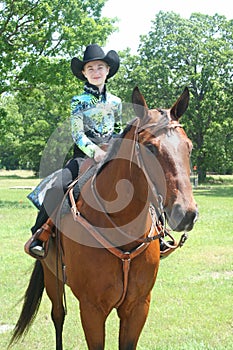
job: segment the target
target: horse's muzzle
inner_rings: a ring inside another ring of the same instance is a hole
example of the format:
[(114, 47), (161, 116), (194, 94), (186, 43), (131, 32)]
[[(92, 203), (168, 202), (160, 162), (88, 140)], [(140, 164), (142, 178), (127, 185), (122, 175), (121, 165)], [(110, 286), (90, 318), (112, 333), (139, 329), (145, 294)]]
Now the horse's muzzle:
[(198, 218), (198, 211), (197, 206), (194, 206), (194, 208), (190, 208), (186, 210), (184, 210), (179, 204), (175, 204), (170, 214), (166, 210), (166, 215), (168, 222), (168, 224), (172, 230), (179, 232), (183, 231), (187, 232), (192, 230), (194, 225)]

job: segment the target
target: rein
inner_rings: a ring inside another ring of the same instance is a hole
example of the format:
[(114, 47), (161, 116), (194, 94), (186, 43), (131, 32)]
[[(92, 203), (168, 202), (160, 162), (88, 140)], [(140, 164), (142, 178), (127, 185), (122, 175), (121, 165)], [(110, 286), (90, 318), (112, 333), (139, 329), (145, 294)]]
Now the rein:
[[(130, 171), (133, 160), (133, 155), (136, 154), (137, 163), (138, 167), (142, 169), (146, 177), (147, 182), (157, 202), (156, 213), (154, 209), (153, 215), (151, 215), (152, 221), (149, 234), (146, 238), (135, 239), (134, 242), (139, 244), (143, 242), (147, 243), (159, 238), (161, 238), (163, 242), (169, 250), (169, 255), (171, 250), (175, 249), (179, 246), (181, 247), (184, 243), (187, 238), (187, 234), (185, 232), (182, 236), (178, 244), (165, 227), (166, 221), (163, 204), (163, 198), (161, 194), (159, 194), (156, 187), (151, 180), (149, 174), (142, 156), (140, 150), (139, 133), (145, 129), (154, 128), (153, 132), (154, 134), (158, 132), (164, 128), (171, 128), (182, 127), (182, 125), (174, 121), (170, 122), (168, 118), (161, 123), (148, 123), (143, 125), (139, 127), (140, 122), (139, 118), (135, 118), (134, 123), (136, 122), (135, 130), (133, 140), (134, 147), (132, 149), (130, 159)], [(104, 205), (100, 200), (96, 190), (95, 182), (96, 182), (97, 173), (96, 172), (92, 178), (91, 185), (92, 191), (96, 201), (101, 209), (102, 213), (106, 216), (108, 220), (117, 231), (122, 235), (127, 238), (132, 239), (132, 237), (118, 227), (108, 214), (105, 209)], [(170, 245), (163, 238), (166, 236), (169, 236), (172, 240), (174, 244)], [(159, 234), (151, 237), (150, 232), (156, 230)], [(156, 215), (157, 221), (153, 219)], [(150, 211), (152, 207), (151, 205)], [(167, 254), (167, 248), (166, 251)]]
[[(90, 224), (80, 213), (77, 208), (73, 193), (73, 188), (71, 185), (68, 191), (71, 204), (71, 210), (74, 220), (83, 226), (93, 237), (99, 243), (112, 254), (116, 257), (122, 260), (123, 276), (123, 291), (120, 299), (115, 306), (117, 308), (121, 305), (125, 298), (127, 292), (130, 264), (132, 260), (146, 250), (152, 241), (159, 239), (165, 244), (166, 248), (163, 252), (159, 252), (161, 258), (168, 255), (177, 248), (182, 246), (187, 238), (185, 232), (182, 236), (178, 244), (168, 231), (165, 226), (166, 219), (164, 217), (163, 198), (158, 192), (155, 186), (151, 180), (140, 151), (140, 144), (138, 138), (139, 133), (146, 128), (156, 127), (156, 132), (160, 131), (162, 128), (167, 127), (174, 128), (182, 125), (176, 123), (168, 125), (168, 121), (159, 127), (157, 123), (146, 124), (140, 127), (139, 126), (139, 118), (137, 121), (133, 140), (135, 145), (132, 150), (130, 160), (130, 170), (132, 165), (133, 156), (135, 153), (139, 168), (143, 169), (145, 175), (149, 186), (159, 206), (155, 210), (154, 206), (150, 205), (151, 225), (149, 232), (146, 237), (133, 240), (138, 246), (130, 251), (124, 251), (117, 247), (114, 247), (112, 243), (97, 230), (97, 228)], [(91, 187), (96, 200), (103, 213), (114, 228), (122, 235), (132, 240), (132, 237), (118, 227), (108, 214), (98, 196), (95, 185), (97, 173), (92, 178)], [(168, 235), (172, 240), (170, 243), (166, 242), (163, 238)]]
[[(106, 211), (106, 210), (97, 193), (95, 184), (96, 182), (97, 173), (92, 177), (91, 186), (92, 192), (95, 198), (95, 199), (99, 206), (102, 212), (107, 218), (114, 228), (116, 230), (123, 236), (131, 240), (131, 242), (133, 237), (129, 235), (117, 226), (113, 220), (111, 218)], [(140, 244), (144, 242), (147, 243), (153, 240), (160, 238), (160, 234), (158, 235), (153, 236), (154, 238), (151, 237), (152, 232), (157, 231), (157, 226), (153, 220), (152, 221), (148, 236), (146, 238), (136, 239), (135, 238), (134, 242)], [(134, 134), (133, 143), (135, 145), (137, 145), (137, 139), (136, 141), (137, 135), (137, 131), (139, 127), (139, 120), (137, 117), (136, 121), (137, 120), (136, 130)], [(130, 174), (131, 172), (131, 165), (133, 161), (133, 155), (136, 153), (135, 146), (132, 149), (130, 157)]]

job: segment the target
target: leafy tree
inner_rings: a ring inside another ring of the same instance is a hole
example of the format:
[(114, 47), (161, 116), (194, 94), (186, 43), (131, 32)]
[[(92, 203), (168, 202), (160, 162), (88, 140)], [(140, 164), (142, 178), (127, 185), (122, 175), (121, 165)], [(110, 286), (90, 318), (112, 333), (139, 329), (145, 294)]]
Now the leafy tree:
[[(59, 86), (53, 86), (43, 92), (39, 89), (34, 88), (29, 96), (25, 97), (21, 95), (17, 95), (18, 101), (17, 103), (23, 116), (24, 132), (20, 139), (21, 139), (21, 144), (20, 163), (23, 168), (28, 167), (35, 170), (37, 172), (40, 166), (41, 156), (43, 155), (45, 146), (53, 135), (54, 132), (58, 132), (54, 140), (53, 144), (49, 143), (50, 148), (50, 153), (48, 159), (48, 174), (52, 170), (56, 170), (56, 164), (59, 163), (59, 159), (63, 157), (67, 152), (61, 143), (61, 133), (66, 131), (66, 136), (69, 137), (68, 142), (70, 142), (71, 136), (70, 130), (66, 130), (69, 125), (69, 97), (64, 90), (63, 95)], [(67, 99), (67, 103), (63, 102)], [(66, 128), (66, 129), (64, 130), (63, 124)]]
[(41, 82), (49, 84), (53, 83), (57, 74), (60, 70), (61, 63), (70, 59), (74, 54), (82, 52), (84, 46), (91, 42), (95, 42), (104, 43), (109, 35), (114, 31), (114, 21), (101, 16), (102, 7), (104, 6), (105, 0), (22, 0), (15, 1), (11, 0), (0, 1), (0, 7), (2, 10), (0, 16), (0, 43), (2, 58), (0, 65), (1, 78), (0, 92), (18, 90), (25, 86), (29, 89)]
[(15, 100), (12, 96), (2, 98), (0, 106), (0, 155), (1, 153), (0, 167), (4, 166), (7, 170), (10, 169), (15, 169), (19, 167), (20, 142), (20, 138), (23, 133), (22, 120), (22, 116), (19, 111), (18, 106)]
[(193, 162), (198, 168), (199, 180), (204, 180), (207, 171), (233, 172), (232, 161), (233, 156), (232, 141), (232, 107), (233, 45), (233, 21), (227, 21), (225, 17), (217, 15), (213, 17), (196, 13), (188, 19), (183, 19), (178, 14), (159, 12), (153, 21), (152, 27), (148, 35), (141, 36), (141, 41), (138, 52), (139, 57), (128, 70), (131, 82), (137, 81), (151, 107), (159, 106), (166, 107), (172, 104), (185, 86), (189, 87), (191, 94), (190, 106), (183, 119), (187, 132), (194, 143)]
[[(106, 39), (114, 30), (115, 21), (101, 17), (101, 10), (104, 5), (104, 0), (93, 1), (69, 0), (65, 2), (60, 0), (48, 1), (24, 0), (12, 1), (0, 1), (1, 12), (0, 17), (0, 43), (2, 58), (0, 65), (1, 76), (0, 93), (5, 93), (0, 102), (1, 146), (1, 166), (9, 167), (26, 166), (38, 171), (41, 154), (53, 130), (59, 127), (62, 135), (62, 125), (69, 116), (69, 106), (72, 95), (81, 91), (83, 85), (70, 73), (70, 59), (75, 55), (81, 56), (85, 46), (92, 41), (103, 45)], [(131, 94), (135, 85), (139, 86), (146, 98), (149, 107), (169, 107), (175, 100), (185, 86), (189, 87), (191, 94), (190, 106), (183, 119), (187, 133), (194, 143), (193, 164), (198, 166), (199, 180), (204, 180), (207, 172), (233, 173), (233, 124), (232, 120), (233, 64), (233, 21), (227, 21), (225, 17), (217, 15), (213, 17), (196, 13), (188, 19), (183, 19), (178, 14), (161, 12), (156, 15), (149, 33), (141, 37), (138, 55), (131, 55), (129, 48), (121, 53), (121, 66), (118, 74), (108, 82), (111, 91), (121, 97), (124, 102), (131, 102)], [(57, 150), (55, 142), (51, 147), (51, 151), (60, 156), (61, 149)], [(132, 115), (126, 110), (123, 121), (128, 122)]]
[[(115, 30), (114, 24), (117, 19), (109, 19), (101, 16), (102, 9), (106, 1), (102, 0), (20, 0), (16, 1), (10, 0), (0, 1), (0, 39), (1, 57), (0, 66), (1, 78), (0, 87), (1, 103), (0, 122), (3, 127), (4, 135), (1, 139), (1, 167), (29, 167), (38, 172), (41, 154), (51, 133), (69, 116), (69, 108), (71, 96), (75, 93), (80, 91), (82, 85), (72, 74), (70, 70), (70, 59), (75, 55), (82, 55), (84, 47), (90, 43), (96, 42), (103, 46), (108, 36)], [(20, 133), (16, 132), (19, 126), (17, 112), (21, 119)]]

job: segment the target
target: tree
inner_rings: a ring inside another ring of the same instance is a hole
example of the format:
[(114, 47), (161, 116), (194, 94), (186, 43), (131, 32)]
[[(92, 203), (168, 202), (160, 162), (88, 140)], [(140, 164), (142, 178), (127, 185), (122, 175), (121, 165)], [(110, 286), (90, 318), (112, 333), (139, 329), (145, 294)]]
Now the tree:
[[(103, 45), (109, 34), (114, 31), (115, 20), (101, 18), (101, 10), (104, 4), (104, 0), (93, 1), (69, 0), (65, 2), (60, 0), (49, 1), (23, 0), (13, 1), (8, 0), (0, 2), (2, 12), (0, 16), (0, 46), (2, 51), (0, 92), (5, 94), (4, 98), (10, 98), (7, 110), (6, 102), (0, 101), (0, 122), (4, 127), (9, 139), (5, 136), (1, 138), (0, 152), (5, 155), (3, 167), (9, 160), (7, 149), (10, 145), (15, 151), (15, 156), (11, 157), (11, 166), (29, 166), (38, 171), (40, 155), (54, 128), (60, 127), (64, 120), (69, 118), (69, 106), (72, 95), (80, 93), (83, 85), (70, 73), (70, 59), (75, 55), (81, 56), (85, 46), (92, 41)], [(120, 53), (121, 63), (119, 73), (108, 83), (112, 92), (121, 97), (124, 102), (130, 102), (133, 87), (137, 84), (145, 96), (150, 108), (171, 106), (186, 85), (191, 93), (190, 107), (182, 119), (186, 130), (194, 145), (191, 162), (198, 167), (199, 180), (205, 180), (206, 172), (233, 173), (233, 129), (232, 114), (233, 72), (233, 20), (227, 21), (224, 16), (209, 16), (196, 13), (191, 15), (189, 19), (183, 19), (177, 14), (160, 12), (155, 17), (148, 35), (141, 36), (141, 40), (137, 55), (131, 55), (130, 49)], [(12, 119), (21, 120), (23, 128), (19, 134), (12, 134), (6, 127)], [(126, 123), (131, 117), (127, 109), (123, 119)]]
[(233, 80), (233, 21), (227, 21), (225, 17), (217, 15), (213, 17), (196, 13), (191, 15), (190, 19), (183, 19), (177, 14), (160, 12), (156, 16), (149, 34), (142, 36), (138, 52), (139, 56), (135, 65), (130, 70), (130, 81), (138, 81), (151, 107), (159, 106), (164, 107), (170, 106), (185, 86), (189, 87), (191, 94), (190, 106), (183, 120), (187, 132), (194, 144), (193, 159), (193, 164), (197, 165), (199, 178), (202, 182), (206, 178), (206, 171), (233, 172), (232, 161), (233, 157), (232, 140), (233, 131), (232, 124), (232, 112), (233, 102), (232, 98)]
[(114, 31), (113, 20), (105, 18), (101, 18), (101, 11), (105, 1), (103, 0), (69, 0), (65, 1), (61, 0), (6, 0), (0, 2), (0, 7), (2, 10), (0, 16), (0, 43), (2, 59), (0, 65), (1, 77), (0, 94), (5, 91), (22, 90), (25, 86), (29, 89), (34, 87), (38, 83), (42, 82), (53, 83), (62, 62), (69, 60), (76, 52), (78, 55), (89, 42), (95, 42), (104, 43), (109, 35)]
[(0, 110), (0, 152), (1, 156), (0, 163), (0, 168), (4, 166), (7, 170), (10, 169), (15, 169), (19, 167), (20, 142), (18, 141), (23, 133), (22, 120), (22, 116), (19, 112), (17, 104), (15, 100), (11, 95), (7, 97), (3, 97), (1, 101)]
[[(75, 93), (80, 91), (82, 84), (71, 74), (70, 65), (70, 59), (75, 55), (82, 55), (84, 47), (91, 42), (103, 45), (108, 37), (115, 29), (114, 24), (117, 19), (110, 19), (100, 16), (106, 0), (69, 0), (65, 1), (59, 0), (6, 0), (0, 2), (0, 43), (1, 53), (0, 70), (1, 74), (0, 91), (1, 98), (0, 105), (1, 125), (4, 125), (4, 135), (1, 139), (1, 167), (28, 167), (38, 172), (41, 154), (53, 130), (60, 126), (65, 119), (69, 118), (69, 109), (71, 96)], [(17, 133), (18, 123), (18, 114), (20, 118), (20, 134)], [(9, 165), (9, 155), (11, 155), (11, 161)]]

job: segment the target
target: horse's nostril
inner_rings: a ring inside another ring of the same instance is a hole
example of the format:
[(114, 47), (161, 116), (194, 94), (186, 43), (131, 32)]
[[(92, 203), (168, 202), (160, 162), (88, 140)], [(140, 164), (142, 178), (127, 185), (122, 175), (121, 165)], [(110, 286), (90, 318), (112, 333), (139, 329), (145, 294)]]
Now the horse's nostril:
[(185, 210), (179, 205), (175, 205), (170, 215), (168, 215), (168, 223), (172, 230), (179, 231), (177, 232), (184, 231), (191, 231), (194, 225), (198, 218), (198, 212), (195, 208), (195, 210)]
[(199, 215), (199, 212), (197, 210), (196, 213), (194, 220), (193, 221), (194, 225), (198, 219)]
[(196, 219), (196, 215), (197, 217), (196, 212), (197, 211), (191, 211), (187, 213), (187, 221), (190, 221), (194, 223)]
[(187, 212), (187, 213), (184, 217), (184, 218), (181, 223), (182, 224), (185, 226), (185, 230), (187, 231), (191, 231), (194, 225), (198, 218), (197, 211), (189, 211), (191, 212)]

